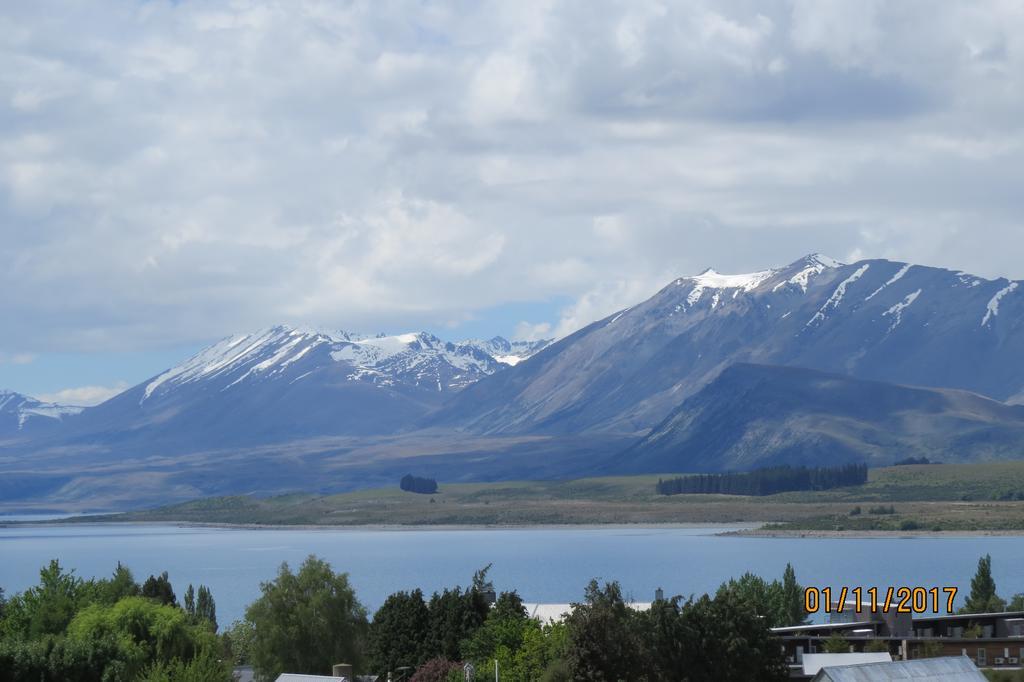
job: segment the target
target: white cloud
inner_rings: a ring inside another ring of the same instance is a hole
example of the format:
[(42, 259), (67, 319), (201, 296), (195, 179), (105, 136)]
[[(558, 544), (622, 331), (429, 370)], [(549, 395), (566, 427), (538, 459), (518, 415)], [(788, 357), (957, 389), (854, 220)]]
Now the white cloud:
[(723, 271), (750, 271), (815, 251), (899, 257), (996, 275), (1022, 277), (1019, 172), (1024, 158), (1024, 9), (1001, 1), (952, 3), (746, 2), (640, 3), (545, 2), (407, 5), (365, 1), (341, 5), (303, 0), (78, 5), (55, 0), (0, 7), (0, 305), (6, 353), (165, 347), (284, 321), (372, 330), (439, 325), (493, 306), (566, 297), (575, 301), (550, 328), (560, 334), (627, 305), (676, 276), (712, 265)]
[(99, 404), (119, 394), (129, 387), (126, 382), (120, 382), (114, 386), (87, 386), (68, 388), (36, 396), (40, 401), (72, 406), (90, 406)]

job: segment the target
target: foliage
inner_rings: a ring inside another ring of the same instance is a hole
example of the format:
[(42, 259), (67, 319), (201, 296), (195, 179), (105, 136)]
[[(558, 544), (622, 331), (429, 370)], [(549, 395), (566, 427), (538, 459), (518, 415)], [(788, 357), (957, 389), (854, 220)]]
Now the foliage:
[(149, 667), (139, 678), (139, 682), (232, 682), (234, 678), (231, 665), (218, 659), (212, 651), (208, 651), (186, 663), (177, 658), (169, 663), (158, 662)]
[(888, 643), (882, 639), (873, 639), (864, 646), (864, 651), (869, 652), (888, 652), (890, 651)]
[(749, 472), (692, 475), (659, 481), (656, 487), (658, 493), (665, 495), (686, 494), (725, 494), (763, 496), (790, 491), (823, 490), (835, 488), (861, 485), (867, 482), (867, 466), (863, 464), (851, 464), (838, 467), (814, 468), (782, 466), (759, 469)]
[(753, 613), (764, 619), (767, 627), (778, 627), (803, 624), (808, 619), (804, 607), (803, 588), (798, 584), (791, 564), (787, 564), (782, 581), (776, 580), (769, 583), (760, 577), (748, 572), (737, 579), (731, 579), (719, 588), (717, 595), (721, 596), (727, 592), (731, 593)]
[(767, 681), (787, 679), (788, 673), (780, 648), (761, 618), (749, 610), (748, 606), (731, 591), (725, 589), (713, 599), (707, 596), (681, 603), (680, 597), (656, 602), (645, 616), (647, 648), (643, 669), (635, 670), (628, 679), (636, 679), (642, 672), (648, 680), (760, 680)]
[(912, 649), (912, 658), (933, 658), (943, 656), (943, 648), (941, 644), (935, 641), (930, 640), (922, 642)]
[(429, 637), (430, 615), (421, 590), (416, 589), (411, 592), (398, 592), (390, 595), (376, 612), (370, 625), (367, 646), (370, 670), (382, 675), (402, 667), (416, 667), (428, 657), (427, 644)]
[(874, 506), (869, 508), (868, 513), (874, 515), (891, 515), (896, 513), (895, 509), (893, 505), (885, 506), (884, 504), (879, 506)]
[(177, 606), (177, 600), (167, 573), (165, 570), (159, 577), (150, 575), (144, 583), (141, 592), (142, 596), (156, 601), (165, 605)]
[[(908, 457), (894, 462), (893, 466), (922, 465), (933, 464), (928, 458), (923, 456), (921, 457)], [(939, 464), (942, 462), (935, 462), (935, 464)]]
[(438, 485), (435, 479), (419, 477), (408, 474), (401, 478), (400, 483), (400, 489), (404, 491), (425, 494), (432, 494), (436, 493), (438, 489)]
[(252, 663), (260, 679), (273, 680), (283, 672), (322, 674), (329, 671), (333, 663), (344, 662), (359, 666), (367, 628), (366, 613), (348, 582), (347, 574), (334, 574), (329, 564), (311, 555), (304, 561), (297, 574), (291, 572), (287, 563), (282, 564), (275, 580), (261, 584), (261, 596), (246, 610), (246, 618), (253, 624), (255, 631), (252, 653)]
[(1006, 610), (1019, 612), (1024, 610), (1024, 593), (1015, 593), (1007, 605)]
[(433, 594), (428, 606), (429, 624), (429, 649), (432, 656), (449, 660), (462, 660), (461, 643), (470, 638), (473, 634), (485, 621), (489, 612), (489, 605), (484, 593), (492, 588), (485, 578), (490, 566), (488, 565), (474, 574), (472, 586), (464, 591), (458, 587)]
[(569, 642), (566, 653), (566, 660), (573, 679), (604, 680), (618, 680), (632, 678), (641, 666), (643, 646), (640, 636), (636, 612), (629, 608), (622, 596), (621, 589), (617, 582), (606, 583), (603, 588), (593, 579), (585, 590), (585, 602), (575, 605), (567, 620)]
[(437, 657), (429, 660), (419, 667), (410, 679), (410, 682), (446, 682), (453, 679), (458, 680), (462, 679), (463, 673), (463, 668), (462, 664), (441, 657)]
[(141, 588), (128, 568), (119, 562), (111, 578), (100, 582), (100, 591), (102, 600), (108, 604), (113, 604), (125, 597), (141, 595)]
[(231, 661), (236, 665), (247, 665), (251, 663), (252, 649), (255, 636), (255, 631), (251, 622), (243, 620), (236, 620), (221, 634), (222, 647)]
[(824, 652), (834, 654), (850, 652), (850, 643), (838, 632), (834, 632), (826, 640), (823, 644)]
[(991, 573), (991, 556), (987, 554), (979, 559), (977, 571), (971, 582), (971, 592), (960, 612), (965, 614), (976, 613), (988, 613), (1005, 611), (1006, 602), (996, 594), (996, 585)]
[(184, 595), (184, 609), (194, 623), (204, 623), (216, 633), (218, 627), (216, 617), (216, 607), (215, 602), (209, 589), (203, 585), (200, 585), (197, 592), (190, 583)]
[(79, 609), (97, 598), (96, 583), (85, 581), (75, 576), (73, 571), (65, 572), (57, 560), (53, 560), (41, 570), (39, 584), (12, 598), (7, 605), (3, 628), (3, 632), (33, 640), (45, 635), (57, 635), (63, 632)]

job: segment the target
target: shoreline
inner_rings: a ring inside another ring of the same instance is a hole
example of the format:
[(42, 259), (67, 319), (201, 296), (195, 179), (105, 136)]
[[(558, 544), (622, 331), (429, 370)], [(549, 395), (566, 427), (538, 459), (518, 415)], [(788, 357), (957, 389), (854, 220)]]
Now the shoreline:
[(800, 530), (796, 529), (779, 530), (758, 528), (726, 532), (718, 535), (735, 537), (791, 539), (795, 538), (818, 539), (882, 539), (887, 538), (898, 539), (918, 539), (964, 537), (1017, 537), (1024, 536), (1024, 531), (1011, 529), (1005, 530), (996, 529), (980, 530), (901, 531), (897, 530)]
[(205, 528), (231, 530), (302, 530), (390, 532), (424, 531), (539, 530), (686, 530), (698, 529), (720, 530), (713, 535), (745, 532), (759, 528), (759, 522), (743, 523), (702, 522), (600, 523), (506, 524), (305, 524), (265, 524), (187, 521), (104, 521), (94, 522), (86, 521), (65, 523), (59, 520), (51, 522), (28, 522), (0, 523), (0, 528), (55, 527), (78, 527), (87, 526), (98, 527), (121, 526), (170, 526), (180, 528)]
[(145, 521), (79, 521), (67, 523), (60, 519), (48, 522), (0, 522), (0, 529), (63, 527), (154, 527), (158, 526), (186, 529), (293, 531), (437, 532), (468, 531), (621, 530), (687, 530), (706, 529), (712, 536), (732, 538), (793, 539), (913, 539), (967, 537), (1024, 537), (1024, 530), (1002, 529), (922, 531), (876, 530), (835, 530), (763, 529), (772, 522), (640, 522), (636, 523), (464, 524), (271, 524), (159, 520)]

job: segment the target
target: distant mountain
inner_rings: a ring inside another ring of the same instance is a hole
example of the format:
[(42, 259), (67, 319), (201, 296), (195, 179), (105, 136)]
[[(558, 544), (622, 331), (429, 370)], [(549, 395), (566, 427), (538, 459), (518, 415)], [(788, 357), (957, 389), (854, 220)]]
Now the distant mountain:
[(1024, 402), (1024, 290), (1017, 281), (983, 279), (961, 272), (883, 260), (866, 260), (847, 265), (820, 255), (811, 255), (784, 267), (742, 275), (723, 275), (712, 270), (675, 280), (646, 301), (603, 319), (549, 346), (509, 371), (486, 377), (452, 398), (423, 423), (487, 434), (620, 432), (641, 434), (660, 422), (685, 399), (701, 390), (727, 366), (741, 362), (807, 367), (867, 379), (922, 386), (963, 388), (1001, 401)]
[(17, 393), (0, 389), (0, 439), (13, 436), (22, 436), (44, 432), (57, 426), (66, 418), (82, 411), (81, 407), (59, 405), (45, 402)]
[(545, 344), (512, 343), (499, 337), (488, 341), (447, 342), (427, 333), (369, 337), (341, 331), (310, 330), (280, 326), (225, 338), (182, 363), (75, 417), (59, 435), (73, 443), (93, 443), (121, 453), (130, 446), (160, 453), (231, 445), (262, 444), (316, 436), (389, 434), (408, 427), (447, 397), (484, 377), (509, 367)]
[(800, 368), (739, 364), (729, 367), (701, 391), (687, 399), (641, 441), (616, 458), (615, 470), (632, 472), (685, 472), (743, 470), (783, 464), (815, 466), (867, 461), (871, 466), (886, 466), (906, 457), (924, 457), (945, 462), (1018, 459), (1024, 454), (1024, 406), (1012, 406), (961, 390), (905, 387)]

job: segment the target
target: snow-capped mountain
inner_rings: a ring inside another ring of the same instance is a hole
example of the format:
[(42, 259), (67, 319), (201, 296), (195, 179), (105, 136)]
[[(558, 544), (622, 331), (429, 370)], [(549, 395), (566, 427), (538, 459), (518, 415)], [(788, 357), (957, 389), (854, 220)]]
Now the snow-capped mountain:
[[(117, 441), (119, 450), (132, 443), (151, 452), (176, 452), (189, 449), (288, 441), (295, 438), (388, 434), (408, 428), (449, 396), (484, 377), (506, 369), (544, 344), (527, 345), (497, 338), (487, 342), (447, 342), (427, 333), (367, 336), (346, 332), (276, 326), (251, 333), (239, 334), (221, 340), (174, 367), (77, 416), (60, 435), (80, 443), (108, 444)], [(502, 352), (499, 360), (490, 351)]]
[(742, 275), (724, 275), (713, 270), (674, 280), (650, 299), (589, 326), (549, 347), (531, 362), (480, 381), (453, 398), (429, 423), (459, 427), (485, 433), (579, 433), (594, 430), (637, 432), (652, 427), (731, 364), (741, 362), (805, 367), (894, 383), (967, 389), (1001, 401), (1024, 402), (1024, 290), (1017, 281), (984, 279), (961, 272), (884, 260), (867, 260), (847, 265), (816, 253), (785, 266)]
[(82, 407), (67, 406), (44, 402), (15, 392), (0, 389), (0, 437), (33, 433), (56, 426), (69, 416), (77, 414), (82, 411)]
[[(361, 382), (383, 387), (405, 386), (443, 393), (458, 390), (521, 359), (511, 354), (512, 343), (498, 337), (490, 342), (447, 342), (424, 332), (391, 336), (381, 335), (369, 337), (342, 331), (309, 330), (278, 326), (256, 332), (229, 337), (205, 349), (182, 364), (167, 371), (146, 383), (141, 400), (146, 401), (173, 390), (193, 384), (215, 385), (222, 391), (240, 391), (251, 385), (268, 381), (303, 382), (321, 368), (332, 366), (344, 373), (347, 381)], [(497, 359), (491, 351), (508, 353)], [(518, 345), (514, 347), (528, 354), (526, 346)]]

